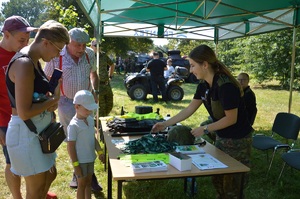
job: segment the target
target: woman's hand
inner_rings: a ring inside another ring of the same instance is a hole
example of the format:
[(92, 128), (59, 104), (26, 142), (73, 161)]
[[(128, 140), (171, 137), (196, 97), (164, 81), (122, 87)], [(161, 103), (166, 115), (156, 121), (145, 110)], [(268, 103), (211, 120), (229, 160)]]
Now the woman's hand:
[(105, 154), (100, 154), (99, 156), (98, 154), (98, 158), (104, 165), (105, 161), (106, 163)]
[(164, 131), (162, 130), (166, 129), (167, 126), (166, 125), (164, 122), (159, 122), (157, 123), (152, 127), (151, 132), (155, 133), (157, 132)]
[(74, 172), (77, 178), (79, 178), (83, 177), (83, 174), (80, 166), (75, 166), (74, 168)]
[(201, 127), (198, 127), (194, 129), (191, 130), (191, 134), (195, 137), (199, 137), (203, 135), (204, 135), (204, 127), (200, 126)]
[(58, 82), (58, 84), (54, 91), (54, 94), (53, 94), (55, 98), (59, 99), (60, 97), (60, 87), (62, 83), (62, 78), (60, 78)]
[(58, 103), (55, 103), (55, 104), (48, 108), (47, 111), (50, 112), (54, 112), (58, 107)]

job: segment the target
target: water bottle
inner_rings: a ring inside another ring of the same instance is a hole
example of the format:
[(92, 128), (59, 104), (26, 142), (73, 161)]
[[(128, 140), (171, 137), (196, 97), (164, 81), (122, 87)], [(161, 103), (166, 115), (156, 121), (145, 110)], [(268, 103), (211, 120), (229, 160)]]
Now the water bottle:
[(36, 92), (34, 92), (33, 95), (33, 102), (38, 103), (39, 102), (43, 102), (47, 100), (48, 98), (45, 94), (41, 93), (40, 94)]
[(121, 108), (121, 115), (124, 115), (125, 114), (123, 106)]
[(156, 112), (158, 116), (160, 113), (160, 108), (159, 109), (158, 107)]

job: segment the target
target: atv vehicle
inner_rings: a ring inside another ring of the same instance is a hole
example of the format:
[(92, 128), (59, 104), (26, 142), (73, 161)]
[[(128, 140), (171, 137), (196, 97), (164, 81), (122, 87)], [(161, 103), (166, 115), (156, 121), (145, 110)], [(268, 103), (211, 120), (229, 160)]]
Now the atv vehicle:
[[(148, 94), (152, 94), (151, 82), (150, 79), (150, 72), (146, 72), (146, 68), (145, 68), (140, 71), (140, 73), (132, 73), (127, 76), (124, 81), (124, 85), (127, 89), (127, 93), (131, 99), (136, 100), (144, 100), (146, 99)], [(186, 75), (188, 72), (186, 68), (178, 67), (177, 70), (175, 68), (175, 75), (174, 75), (166, 81), (166, 90), (168, 99), (172, 101), (179, 101), (183, 99), (184, 93), (183, 89), (179, 86), (183, 83), (184, 83), (184, 79), (179, 76), (182, 75)], [(160, 91), (158, 94), (161, 95)]]

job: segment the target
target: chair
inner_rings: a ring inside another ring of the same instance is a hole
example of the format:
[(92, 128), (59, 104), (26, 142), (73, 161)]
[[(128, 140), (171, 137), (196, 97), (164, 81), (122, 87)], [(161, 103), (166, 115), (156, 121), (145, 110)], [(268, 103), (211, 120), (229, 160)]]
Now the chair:
[(286, 165), (287, 164), (291, 167), (296, 169), (299, 170), (300, 170), (300, 150), (294, 151), (295, 150), (291, 150), (286, 153), (283, 153), (282, 156), (281, 155), (283, 162), (284, 160), (283, 166), (279, 175), (277, 182), (278, 183), (281, 177), (283, 172)]
[[(300, 118), (297, 116), (291, 113), (285, 113), (281, 112), (276, 115), (272, 128), (272, 132), (271, 136), (268, 136), (260, 134), (253, 136), (253, 141), (252, 146), (256, 149), (264, 151), (271, 149), (273, 150), (272, 159), (271, 159), (267, 173), (267, 176), (271, 168), (272, 164), (275, 154), (278, 149), (283, 149), (290, 150), (294, 145), (299, 133), (300, 127)], [(290, 145), (282, 142), (274, 138), (275, 133), (276, 134), (277, 134), (288, 141), (293, 141)]]

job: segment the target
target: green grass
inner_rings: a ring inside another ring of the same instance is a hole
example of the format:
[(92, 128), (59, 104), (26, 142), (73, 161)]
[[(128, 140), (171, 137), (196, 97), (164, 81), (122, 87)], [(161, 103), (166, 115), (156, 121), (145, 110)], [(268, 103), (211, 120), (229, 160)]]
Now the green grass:
[[(252, 150), (252, 165), (250, 173), (250, 182), (245, 192), (247, 199), (256, 199), (260, 198), (269, 199), (294, 199), (298, 198), (298, 191), (300, 183), (300, 171), (293, 170), (286, 168), (284, 175), (278, 185), (276, 183), (282, 164), (279, 153), (274, 161), (272, 170), (268, 178), (265, 177), (267, 168), (267, 161), (265, 153), (260, 152), (256, 150)], [(188, 104), (192, 98), (196, 87), (194, 84), (184, 84), (183, 87), (185, 94), (184, 99), (180, 102), (166, 104), (161, 102), (159, 103), (153, 103), (151, 95), (148, 95), (148, 100), (139, 102), (130, 100), (123, 85), (123, 77), (119, 75), (115, 75), (112, 84), (114, 95), (114, 107), (111, 115), (120, 115), (122, 105), (127, 112), (135, 112), (135, 106), (141, 105), (152, 106), (155, 112), (158, 107), (163, 116), (170, 114), (173, 116)], [(256, 87), (253, 89), (256, 94), (257, 100), (258, 112), (254, 127), (257, 133), (265, 133), (269, 134), (275, 115), (279, 112), (288, 112), (289, 91)], [(183, 179), (171, 179), (169, 180), (135, 181), (123, 183), (123, 198), (134, 199), (146, 198), (151, 199), (158, 198), (162, 199), (166, 198), (189, 198), (183, 191)], [(54, 192), (62, 199), (76, 198), (76, 190), (68, 188), (72, 175), (72, 168), (66, 148), (66, 144), (64, 142), (58, 150), (57, 166), (58, 174), (56, 179), (49, 190)], [(210, 177), (199, 177), (197, 180), (197, 188), (198, 192), (195, 198), (215, 198), (215, 191), (211, 183)], [(107, 198), (107, 173), (99, 160), (96, 160), (95, 167), (95, 172), (104, 190), (100, 195), (93, 195), (93, 198)], [(6, 185), (4, 175), (5, 157), (0, 153), (0, 199), (12, 198)], [(206, 120), (208, 115), (205, 109), (202, 106), (194, 115), (181, 123), (193, 127), (198, 126), (202, 121)], [(293, 94), (291, 112), (300, 115), (300, 93), (295, 91)], [(117, 184), (113, 181), (113, 198), (116, 198), (116, 192)], [(22, 185), (22, 191), (25, 193), (24, 179)], [(298, 143), (296, 147), (300, 148)]]

